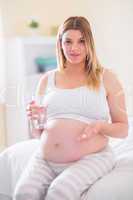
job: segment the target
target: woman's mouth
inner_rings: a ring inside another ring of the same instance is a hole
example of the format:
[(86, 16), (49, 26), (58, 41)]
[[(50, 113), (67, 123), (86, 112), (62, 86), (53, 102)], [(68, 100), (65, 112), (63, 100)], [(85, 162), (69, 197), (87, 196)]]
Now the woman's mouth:
[(79, 54), (70, 54), (70, 56), (75, 57), (77, 57), (81, 55)]

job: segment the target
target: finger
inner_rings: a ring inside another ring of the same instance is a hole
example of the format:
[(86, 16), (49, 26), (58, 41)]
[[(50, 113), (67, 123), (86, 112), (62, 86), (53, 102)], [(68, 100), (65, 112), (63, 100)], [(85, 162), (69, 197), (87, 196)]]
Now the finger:
[(93, 129), (93, 134), (97, 134), (98, 133), (97, 129)]
[(33, 113), (29, 112), (31, 113), (27, 113), (27, 116), (33, 118), (37, 118), (39, 116), (37, 115), (33, 115)]
[(32, 100), (32, 101), (28, 103), (31, 105), (37, 103), (34, 101), (36, 100)]
[(79, 141), (86, 140), (88, 137), (88, 135), (84, 133), (80, 135), (77, 139)]
[(34, 109), (38, 109), (38, 106), (34, 105), (36, 104), (32, 105), (28, 104), (26, 108), (26, 111), (30, 111)]
[(47, 110), (47, 108), (42, 106), (40, 106), (39, 108), (39, 112), (40, 111), (46, 112)]
[(32, 117), (35, 118), (33, 117), (38, 118), (38, 112), (36, 112), (28, 111), (27, 113), (27, 117), (28, 116)]
[(31, 112), (27, 112), (27, 116), (32, 116), (32, 113)]
[(38, 116), (39, 115), (38, 111), (34, 110), (29, 110), (31, 111), (27, 111), (27, 115), (29, 115), (34, 116), (34, 115)]
[(86, 134), (88, 138), (89, 137), (92, 135), (93, 131), (94, 130), (90, 127), (88, 128), (86, 128), (82, 134)]
[(87, 126), (84, 130), (84, 132), (89, 132), (92, 128), (93, 127)]
[(28, 116), (28, 119), (31, 120), (38, 120), (38, 117), (34, 116)]
[(26, 108), (27, 113), (28, 112), (31, 111), (31, 108)]
[(87, 139), (88, 137), (89, 136), (85, 133), (84, 133), (81, 135), (81, 139)]

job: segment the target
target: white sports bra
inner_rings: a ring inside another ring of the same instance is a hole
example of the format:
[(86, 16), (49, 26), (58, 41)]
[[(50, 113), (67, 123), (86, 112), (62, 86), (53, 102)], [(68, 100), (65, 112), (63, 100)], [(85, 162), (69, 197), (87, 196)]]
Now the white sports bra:
[(109, 120), (109, 109), (106, 97), (105, 87), (104, 89), (103, 81), (101, 81), (101, 85), (99, 90), (98, 92), (96, 91), (90, 90), (87, 86), (83, 86), (72, 89), (65, 89), (57, 88), (55, 84), (55, 70), (49, 73), (47, 85), (46, 90), (43, 101), (46, 106), (47, 104), (47, 120), (55, 119), (60, 118), (66, 118), (78, 120), (88, 123), (91, 121), (100, 120)]

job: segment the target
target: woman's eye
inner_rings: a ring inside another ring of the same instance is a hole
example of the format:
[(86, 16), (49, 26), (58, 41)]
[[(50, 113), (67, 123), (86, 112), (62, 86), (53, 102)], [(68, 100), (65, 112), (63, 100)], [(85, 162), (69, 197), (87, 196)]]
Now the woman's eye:
[(68, 40), (64, 42), (67, 44), (70, 44), (72, 42)]

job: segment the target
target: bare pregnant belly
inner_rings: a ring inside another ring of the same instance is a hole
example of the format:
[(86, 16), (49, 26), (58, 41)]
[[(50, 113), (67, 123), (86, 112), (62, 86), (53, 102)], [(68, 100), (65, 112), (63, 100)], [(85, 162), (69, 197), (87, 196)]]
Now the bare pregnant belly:
[(41, 137), (41, 148), (43, 156), (46, 159), (55, 162), (65, 163), (66, 162), (71, 162), (77, 160), (86, 155), (91, 153), (100, 151), (101, 150), (107, 145), (108, 141), (107, 137), (104, 136), (99, 134), (90, 139), (91, 140), (78, 141), (78, 137), (84, 130), (84, 128), (88, 125), (85, 123), (77, 120), (69, 119), (54, 119), (56, 120), (52, 120), (47, 123), (47, 130), (44, 131)]

